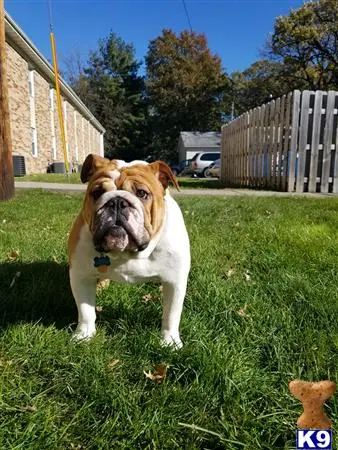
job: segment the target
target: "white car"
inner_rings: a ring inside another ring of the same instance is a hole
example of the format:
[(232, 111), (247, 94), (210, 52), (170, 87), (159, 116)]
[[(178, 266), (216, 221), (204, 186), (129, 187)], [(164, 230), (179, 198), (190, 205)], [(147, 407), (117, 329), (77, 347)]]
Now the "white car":
[(211, 163), (215, 161), (220, 158), (220, 152), (201, 152), (194, 155), (189, 164), (185, 170), (185, 173), (188, 173), (194, 175), (206, 177), (206, 173)]
[(221, 165), (221, 161), (222, 160), (218, 159), (217, 160), (210, 164), (206, 171), (205, 172), (205, 176), (208, 177), (214, 177), (219, 178), (220, 176)]

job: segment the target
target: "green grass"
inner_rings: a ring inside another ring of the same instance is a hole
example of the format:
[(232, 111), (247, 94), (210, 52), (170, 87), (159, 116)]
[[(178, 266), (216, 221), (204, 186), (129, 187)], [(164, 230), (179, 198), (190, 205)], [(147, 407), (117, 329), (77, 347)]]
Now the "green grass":
[(182, 178), (178, 177), (179, 186), (184, 189), (186, 188), (191, 189), (220, 189), (224, 188), (224, 186), (218, 179), (214, 178), (215, 179), (207, 178), (209, 179), (201, 178), (188, 178), (182, 177)]
[[(15, 178), (15, 181), (49, 182), (54, 183), (81, 183), (80, 177), (79, 173), (71, 173), (68, 178), (65, 174), (52, 174), (42, 173), (40, 174), (33, 174)], [(184, 178), (179, 177), (178, 181), (181, 188), (197, 189), (204, 188), (220, 189), (220, 188), (224, 187), (219, 180), (215, 179), (191, 178)]]
[(15, 177), (15, 181), (21, 182), (22, 181), (39, 182), (62, 183), (72, 183), (81, 184), (80, 175), (79, 173), (72, 173), (67, 176), (66, 174), (58, 173), (40, 173), (36, 174), (32, 174), (19, 177)]
[[(81, 196), (19, 191), (14, 200), (0, 204), (1, 309), (0, 324), (0, 449), (159, 449), (240, 449), (253, 450), (290, 449), (295, 447), (296, 420), (302, 409), (300, 403), (288, 393), (288, 381), (297, 377), (308, 380), (337, 379), (338, 345), (338, 278), (337, 263), (338, 259), (337, 198), (316, 199), (282, 198), (179, 198), (192, 243), (192, 267), (181, 325), (182, 338), (185, 344), (181, 351), (173, 352), (159, 345), (161, 306), (158, 285), (113, 285), (99, 293), (98, 334), (90, 343), (76, 344), (69, 339), (76, 320), (76, 311), (68, 283), (65, 244), (70, 225), (81, 204)], [(169, 364), (167, 379), (161, 384), (155, 384), (144, 376), (143, 371), (151, 370), (159, 363)], [(328, 402), (326, 410), (337, 430), (338, 395)], [(7, 253), (19, 250), (19, 259), (7, 262)], [(145, 304), (141, 298), (150, 292), (154, 300)], [(113, 369), (108, 365), (113, 359), (120, 361)], [(11, 282), (17, 271), (21, 273), (11, 288)]]

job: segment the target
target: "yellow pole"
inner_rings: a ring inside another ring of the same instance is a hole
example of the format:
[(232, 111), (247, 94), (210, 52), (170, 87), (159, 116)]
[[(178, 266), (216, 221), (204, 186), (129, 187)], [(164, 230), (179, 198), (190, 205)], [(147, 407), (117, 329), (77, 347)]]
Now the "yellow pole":
[(67, 153), (66, 140), (64, 123), (64, 119), (63, 115), (61, 97), (60, 92), (60, 88), (58, 70), (55, 40), (54, 33), (51, 31), (50, 35), (52, 50), (54, 70), (55, 84), (57, 100), (58, 111), (60, 126), (63, 151), (65, 166), (66, 172), (68, 176), (69, 173), (68, 157)]

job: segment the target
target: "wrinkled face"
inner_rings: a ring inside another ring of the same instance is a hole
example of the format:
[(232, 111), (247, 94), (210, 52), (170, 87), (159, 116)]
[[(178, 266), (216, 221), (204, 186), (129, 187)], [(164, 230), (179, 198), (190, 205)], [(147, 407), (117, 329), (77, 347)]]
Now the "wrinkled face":
[(160, 161), (150, 164), (139, 162), (127, 164), (118, 160), (109, 160), (93, 155), (89, 155), (84, 163), (81, 174), (81, 178), (83, 182), (89, 181), (84, 203), (84, 218), (89, 227), (93, 237), (93, 244), (98, 252), (142, 251), (147, 247), (150, 241), (160, 229), (164, 216), (164, 194), (170, 178), (177, 188), (178, 187), (170, 168), (164, 163)]

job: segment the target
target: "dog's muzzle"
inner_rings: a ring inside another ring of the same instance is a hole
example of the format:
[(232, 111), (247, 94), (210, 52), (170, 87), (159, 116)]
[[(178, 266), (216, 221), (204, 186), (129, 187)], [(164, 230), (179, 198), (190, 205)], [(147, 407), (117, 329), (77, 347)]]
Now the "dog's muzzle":
[(119, 192), (115, 191), (114, 195), (110, 195), (102, 205), (97, 209), (94, 222), (93, 231), (93, 240), (95, 248), (98, 252), (123, 251), (125, 250), (142, 251), (148, 246), (149, 238), (148, 234), (144, 228), (144, 215), (142, 206), (137, 203), (137, 200), (131, 193), (123, 191)]

